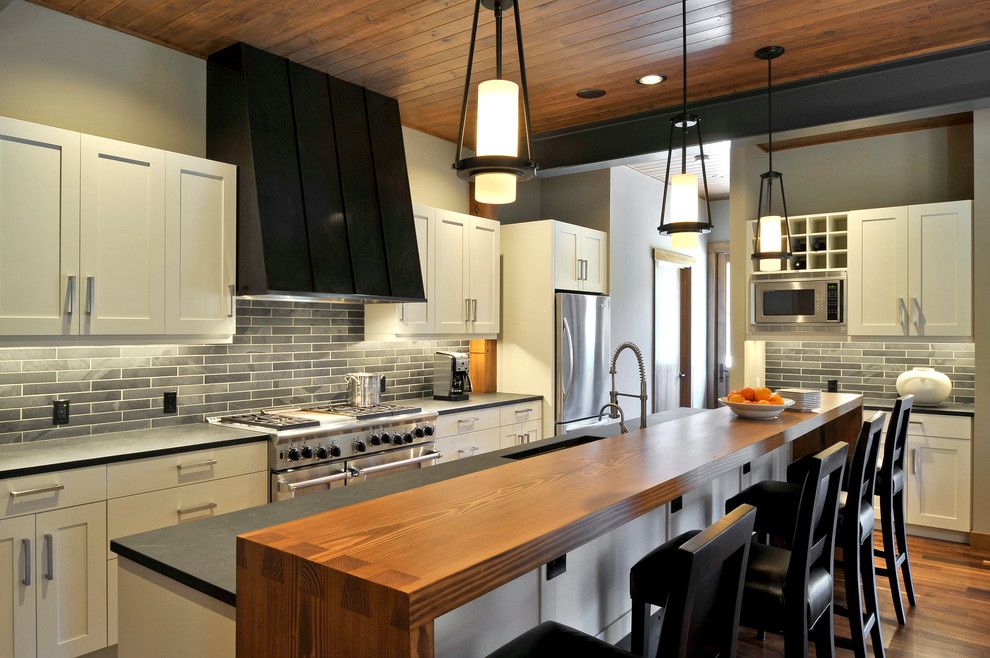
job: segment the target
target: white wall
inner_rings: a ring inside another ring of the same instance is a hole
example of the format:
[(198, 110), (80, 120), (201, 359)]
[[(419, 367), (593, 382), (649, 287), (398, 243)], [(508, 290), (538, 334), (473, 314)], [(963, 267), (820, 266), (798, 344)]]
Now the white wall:
[(200, 156), (205, 155), (206, 68), (204, 60), (19, 0), (0, 10), (0, 115)]
[[(730, 199), (725, 199), (711, 200), (711, 221), (713, 228), (708, 237), (709, 242), (728, 242), (730, 239)], [(702, 215), (705, 215), (703, 202), (701, 205)]]
[(543, 176), (519, 185), (516, 202), (499, 208), (499, 219), (504, 224), (508, 224), (545, 219), (553, 219), (608, 232), (610, 215), (609, 198), (610, 176), (608, 167), (595, 170), (559, 176)]
[[(646, 358), (648, 372), (652, 372), (653, 348), (654, 259), (652, 249), (657, 248), (673, 251), (669, 237), (657, 233), (663, 187), (659, 181), (627, 167), (620, 166), (610, 169), (610, 284), (613, 347), (627, 340), (634, 342), (642, 348)], [(694, 257), (696, 263), (692, 270), (692, 406), (702, 406), (705, 386), (704, 376), (706, 369), (706, 267), (705, 244), (703, 240), (700, 248), (686, 254)], [(630, 355), (623, 354), (617, 382), (620, 391), (638, 393), (638, 373)], [(639, 417), (638, 401), (625, 398), (620, 401), (627, 418)], [(651, 380), (650, 391), (652, 405), (653, 384)], [(661, 312), (664, 301), (660, 295)]]
[(468, 183), (459, 179), (451, 166), (455, 159), (456, 149), (455, 144), (407, 127), (403, 127), (403, 136), (412, 197), (414, 203), (437, 207), (466, 214), (469, 210)]

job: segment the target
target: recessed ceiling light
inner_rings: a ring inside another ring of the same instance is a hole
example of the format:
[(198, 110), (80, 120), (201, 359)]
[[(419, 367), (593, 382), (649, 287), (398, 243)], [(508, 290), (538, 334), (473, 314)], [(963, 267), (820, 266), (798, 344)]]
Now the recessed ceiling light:
[(663, 82), (666, 80), (666, 76), (658, 74), (649, 74), (641, 77), (637, 80), (637, 83), (643, 85), (655, 85)]
[(598, 88), (586, 88), (578, 91), (576, 95), (581, 98), (586, 99), (595, 99), (600, 98), (606, 95), (606, 91), (602, 89)]

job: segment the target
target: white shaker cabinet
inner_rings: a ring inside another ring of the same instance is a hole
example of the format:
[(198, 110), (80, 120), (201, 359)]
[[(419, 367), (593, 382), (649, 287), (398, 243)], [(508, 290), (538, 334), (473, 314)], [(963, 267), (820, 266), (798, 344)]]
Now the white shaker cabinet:
[(236, 169), (233, 165), (167, 152), (165, 162), (165, 332), (171, 334), (229, 335), (235, 332), (235, 309), (233, 293), (236, 280)]
[(36, 608), (37, 576), (34, 559), (35, 521), (33, 515), (0, 520), (0, 598), (0, 656), (14, 658), (32, 658), (36, 655)]
[(468, 236), (468, 290), (471, 309), (471, 314), (467, 321), (470, 334), (497, 334), (499, 330), (500, 302), (500, 223), (496, 220), (472, 216)]
[(78, 133), (0, 117), (0, 334), (51, 336), (76, 334), (79, 328), (79, 215), (80, 137)]
[(970, 336), (972, 332), (972, 203), (968, 201), (853, 211), (849, 213), (848, 276), (848, 333), (853, 335), (904, 336)]
[(554, 287), (558, 290), (569, 290), (598, 293), (606, 293), (607, 263), (607, 233), (553, 220), (553, 251)]
[(80, 236), (80, 270), (83, 306), (82, 334), (164, 334), (165, 327), (165, 152), (159, 150), (87, 135), (82, 136)]
[(971, 481), (972, 421), (968, 418), (913, 413), (909, 424), (905, 470), (906, 520), (907, 524), (965, 532), (971, 530)]

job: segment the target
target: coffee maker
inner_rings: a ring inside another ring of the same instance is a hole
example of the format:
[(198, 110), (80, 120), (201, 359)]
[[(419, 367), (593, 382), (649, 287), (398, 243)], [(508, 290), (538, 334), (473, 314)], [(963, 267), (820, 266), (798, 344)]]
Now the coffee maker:
[(463, 401), (470, 399), (468, 393), (472, 390), (469, 372), (469, 355), (464, 353), (437, 351), (434, 358), (434, 400)]

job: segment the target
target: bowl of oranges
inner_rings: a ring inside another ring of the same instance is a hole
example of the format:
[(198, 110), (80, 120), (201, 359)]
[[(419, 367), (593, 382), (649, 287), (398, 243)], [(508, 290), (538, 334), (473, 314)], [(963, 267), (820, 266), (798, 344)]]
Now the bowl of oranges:
[(758, 419), (770, 419), (779, 417), (784, 410), (795, 404), (794, 400), (782, 398), (766, 387), (759, 388), (745, 387), (736, 391), (732, 391), (725, 397), (719, 398), (719, 402), (728, 407), (738, 416), (745, 418)]

